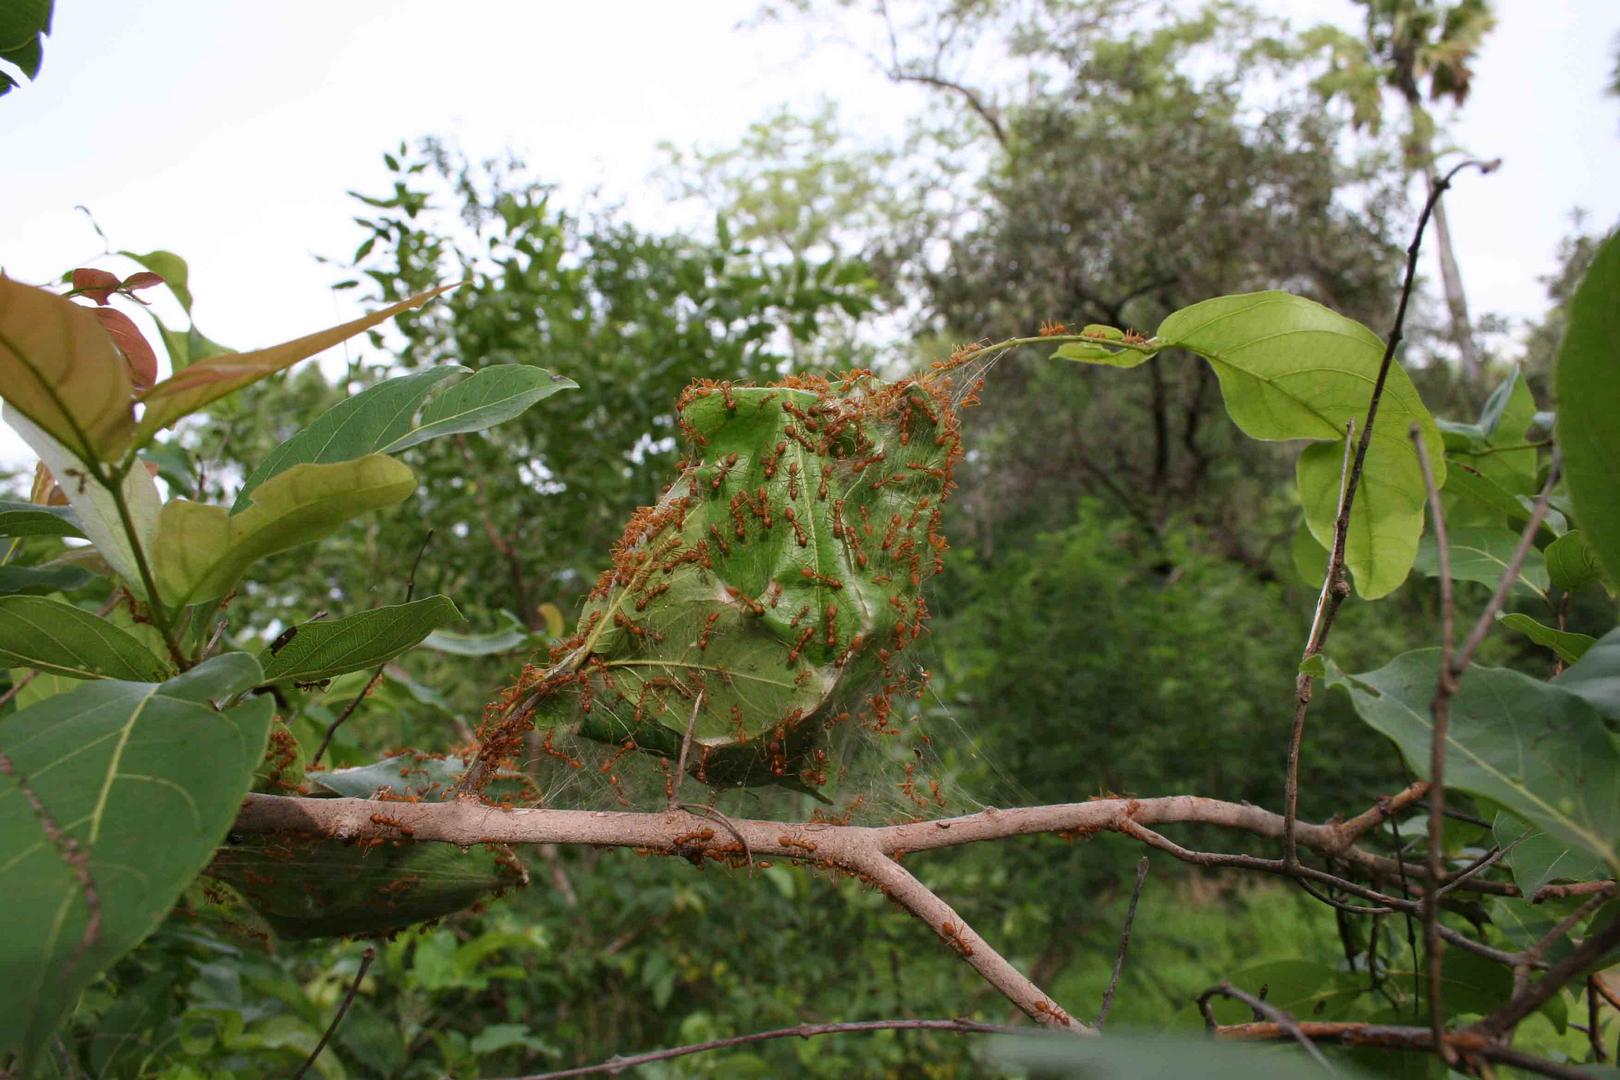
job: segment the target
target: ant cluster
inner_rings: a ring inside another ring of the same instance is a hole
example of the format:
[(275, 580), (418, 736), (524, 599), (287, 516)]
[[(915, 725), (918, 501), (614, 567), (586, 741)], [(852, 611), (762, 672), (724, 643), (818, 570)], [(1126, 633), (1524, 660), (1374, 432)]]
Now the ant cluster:
[(829, 780), (829, 744), (838, 729), (896, 735), (894, 698), (921, 692), (922, 682), (904, 654), (924, 633), (928, 610), (921, 586), (943, 566), (942, 508), (962, 446), (946, 364), (923, 377), (888, 382), (863, 369), (835, 379), (799, 375), (765, 387), (706, 380), (690, 385), (676, 403), (687, 456), (657, 504), (634, 512), (585, 605), (575, 634), (552, 651), (546, 667), (532, 667), (488, 709), (480, 736), (486, 761), (513, 761), (532, 727), (547, 731), (538, 749), (573, 770), (587, 765), (557, 742), (559, 734), (579, 735), (614, 749), (599, 769), (611, 774), (620, 758), (635, 751), (659, 757), (669, 792), (678, 780), (670, 761), (713, 788), (772, 784), (816, 794)]

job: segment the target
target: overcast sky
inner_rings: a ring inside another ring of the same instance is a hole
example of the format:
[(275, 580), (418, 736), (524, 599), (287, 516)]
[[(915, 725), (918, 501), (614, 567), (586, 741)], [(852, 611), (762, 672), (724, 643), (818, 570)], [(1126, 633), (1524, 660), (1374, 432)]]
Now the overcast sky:
[[(39, 81), (0, 100), (0, 266), (17, 279), (40, 282), (95, 257), (103, 247), (75, 205), (90, 207), (115, 249), (170, 248), (190, 261), (197, 323), (211, 337), (236, 347), (263, 346), (354, 315), (354, 295), (329, 291), (338, 274), (313, 256), (348, 254), (359, 239), (347, 190), (378, 191), (387, 185), (379, 154), (402, 140), (434, 133), (452, 139), (475, 158), (516, 150), (572, 204), (596, 187), (647, 228), (661, 228), (660, 144), (725, 146), (771, 107), (785, 103), (807, 112), (823, 97), (839, 102), (847, 128), (876, 137), (894, 136), (927, 101), (923, 90), (890, 85), (851, 49), (807, 46), (803, 27), (737, 28), (758, 6), (751, 0), (593, 0), (590, 4), (512, 0), (277, 0), (268, 4), (206, 0), (60, 0)], [(1603, 96), (1620, 15), (1614, 0), (1498, 0), (1499, 26), (1486, 43), (1471, 99), (1453, 130), (1457, 143), (1478, 156), (1505, 159), (1498, 175), (1463, 182), (1447, 201), (1473, 309), (1527, 319), (1541, 311), (1543, 276), (1577, 206), (1603, 226), (1620, 219), (1620, 102)], [(1277, 0), (1259, 5), (1306, 24), (1327, 18), (1354, 29), (1358, 10), (1345, 0)], [(21, 444), (0, 427), (0, 459), (17, 459)]]

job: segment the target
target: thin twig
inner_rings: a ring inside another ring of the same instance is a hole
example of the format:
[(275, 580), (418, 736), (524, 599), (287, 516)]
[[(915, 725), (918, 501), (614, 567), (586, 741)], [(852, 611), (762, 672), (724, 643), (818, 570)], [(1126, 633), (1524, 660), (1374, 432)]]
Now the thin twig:
[(0, 698), (0, 709), (9, 703), (40, 674), (39, 669), (31, 669), (20, 678), (15, 680), (12, 685)]
[(754, 869), (754, 859), (748, 839), (728, 816), (716, 808), (700, 804), (676, 803), (675, 808), (699, 816), (706, 817), (722, 825), (738, 842), (744, 855), (750, 874)]
[[(318, 765), (337, 731), (383, 679), (389, 661), (385, 660), (375, 671), (360, 692), (352, 699), (339, 716), (329, 724), (318, 747), (305, 768)], [(416, 575), (423, 557), (434, 534), (434, 529), (429, 529), (423, 539), (409, 574), (404, 595), (404, 602), (408, 604), (413, 598), (416, 585)]]
[(1258, 1018), (1263, 1016), (1295, 1039), (1310, 1055), (1322, 1069), (1331, 1075), (1337, 1075), (1336, 1071), (1290, 1014), (1273, 1006), (1225, 981), (1204, 991), (1197, 1000), (1209, 1030), (1213, 1032), (1219, 1029), (1212, 1012), (1212, 999), (1217, 996), (1229, 997), (1249, 1006)]
[(1145, 855), (1139, 860), (1133, 890), (1124, 921), (1112, 974), (1103, 998), (1098, 1016), (1093, 1026), (1100, 1031), (1103, 1027), (1112, 1004), (1125, 960), (1137, 907), (1150, 865), (1150, 859)]
[(1453, 662), (1455, 640), (1453, 587), (1448, 540), (1440, 495), (1419, 424), (1413, 423), (1410, 434), (1426, 488), (1438, 562), (1441, 603), (1441, 661), (1437, 689), (1430, 706), (1433, 728), (1431, 736), (1429, 810), (1426, 861), (1426, 887), (1422, 902), (1430, 1022), (1434, 1043), (1448, 1066), (1456, 1063), (1444, 1040), (1445, 1021), (1442, 972), (1443, 946), (1439, 932), (1439, 891), (1443, 874), (1445, 797), (1444, 776), (1450, 700), (1457, 690), (1457, 670)]
[(887, 1020), (818, 1024), (803, 1023), (789, 1027), (712, 1040), (668, 1049), (627, 1056), (617, 1056), (596, 1064), (518, 1077), (511, 1080), (560, 1080), (599, 1073), (615, 1075), (631, 1068), (684, 1056), (785, 1038), (810, 1038), (819, 1036), (892, 1030), (927, 1030), (982, 1034), (1000, 1034), (1019, 1033), (1026, 1030), (982, 1023), (964, 1019), (897, 1019)]
[(1512, 1031), (1516, 1025), (1535, 1012), (1573, 979), (1585, 973), (1590, 966), (1605, 957), (1620, 944), (1620, 918), (1616, 918), (1597, 933), (1589, 937), (1560, 961), (1551, 967), (1539, 981), (1522, 989), (1501, 1009), (1473, 1025), (1471, 1029), (1500, 1036)]
[(363, 980), (375, 957), (375, 947), (368, 946), (363, 952), (358, 969), (339, 1008), (326, 1028), (317, 1044), (303, 1063), (293, 1075), (293, 1080), (300, 1080), (313, 1065), (329, 1041), (354, 1001)]
[[(1344, 481), (1330, 551), (1329, 570), (1323, 585), (1329, 599), (1313, 623), (1314, 631), (1302, 659), (1321, 653), (1331, 630), (1336, 612), (1351, 590), (1342, 575), (1350, 520), (1387, 377), (1404, 333), (1404, 324), (1416, 278), (1417, 258), (1429, 220), (1440, 197), (1458, 173), (1471, 166), (1489, 174), (1500, 163), (1468, 160), (1454, 167), (1444, 177), (1436, 180), (1422, 209), (1409, 246), (1401, 291), (1390, 335), (1386, 341), (1349, 472)], [(1292, 866), (1297, 856), (1292, 823), (1297, 819), (1298, 765), (1306, 714), (1312, 695), (1312, 677), (1302, 672), (1296, 677), (1295, 690), (1296, 711), (1290, 742), (1285, 789), (1284, 859)]]
[(1600, 996), (1598, 990), (1598, 978), (1596, 974), (1588, 975), (1586, 991), (1588, 1010), (1588, 1036), (1595, 1062), (1602, 1063), (1608, 1060), (1607, 1050), (1602, 1041)]
[[(1354, 1021), (1327, 1022), (1303, 1021), (1296, 1024), (1299, 1030), (1317, 1043), (1338, 1043), (1354, 1047), (1370, 1047), (1425, 1053), (1433, 1051), (1432, 1033), (1427, 1028), (1385, 1025)], [(1578, 1067), (1545, 1060), (1496, 1042), (1480, 1034), (1458, 1033), (1447, 1036), (1447, 1046), (1471, 1059), (1502, 1064), (1559, 1080), (1591, 1080), (1592, 1073)], [(1217, 1039), (1240, 1041), (1276, 1041), (1295, 1036), (1273, 1022), (1220, 1026), (1213, 1033)]]
[(671, 782), (667, 806), (672, 812), (678, 804), (679, 789), (685, 776), (686, 764), (696, 719), (704, 699), (704, 690), (699, 690), (695, 698), (679, 751), (674, 775)]

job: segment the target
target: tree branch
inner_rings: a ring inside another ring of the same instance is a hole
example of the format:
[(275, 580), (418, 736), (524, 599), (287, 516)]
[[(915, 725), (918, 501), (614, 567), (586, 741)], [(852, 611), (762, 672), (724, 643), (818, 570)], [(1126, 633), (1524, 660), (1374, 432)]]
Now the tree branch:
[(894, 1019), (886, 1020), (817, 1024), (803, 1023), (789, 1027), (734, 1036), (662, 1050), (627, 1056), (616, 1056), (601, 1063), (514, 1078), (511, 1080), (560, 1080), (599, 1073), (617, 1074), (627, 1069), (684, 1056), (785, 1038), (808, 1038), (830, 1035), (891, 1030), (926, 1030), (981, 1034), (1000, 1034), (1019, 1033), (1019, 1029), (982, 1023), (964, 1019)]

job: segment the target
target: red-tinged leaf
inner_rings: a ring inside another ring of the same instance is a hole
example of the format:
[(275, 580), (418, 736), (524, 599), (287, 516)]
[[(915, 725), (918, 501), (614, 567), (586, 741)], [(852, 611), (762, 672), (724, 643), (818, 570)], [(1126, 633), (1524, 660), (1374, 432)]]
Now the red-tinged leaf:
[(166, 284), (166, 279), (159, 274), (148, 271), (142, 271), (128, 276), (122, 283), (122, 289), (131, 292)]
[(138, 393), (144, 391), (155, 383), (157, 376), (157, 361), (153, 349), (131, 319), (118, 310), (108, 307), (99, 307), (92, 310), (127, 361), (132, 387)]
[(135, 433), (135, 444), (142, 447), (161, 429), (240, 388), (274, 374), (408, 310), (422, 306), (427, 301), (456, 286), (452, 284), (432, 289), (350, 322), (264, 349), (213, 357), (190, 365), (149, 390), (140, 398), (147, 406)]
[(71, 282), (74, 290), (92, 299), (99, 305), (107, 304), (111, 293), (120, 288), (120, 282), (116, 275), (104, 270), (89, 268), (78, 268), (72, 271)]
[(47, 290), (19, 284), (0, 274), (0, 396), (5, 399), (7, 420), (15, 425), (13, 412), (42, 431), (83, 464), (113, 460), (128, 447), (134, 431), (131, 384), (127, 365), (112, 339), (89, 308)]

